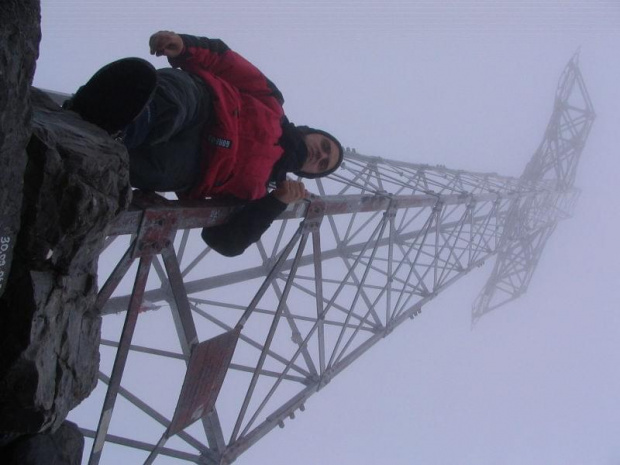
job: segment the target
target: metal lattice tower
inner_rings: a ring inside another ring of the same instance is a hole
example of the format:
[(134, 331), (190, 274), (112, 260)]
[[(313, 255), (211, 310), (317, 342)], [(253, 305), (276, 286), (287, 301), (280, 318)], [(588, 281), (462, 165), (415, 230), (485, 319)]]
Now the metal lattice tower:
[[(550, 122), (540, 146), (520, 178), (455, 170), (365, 156), (347, 149), (343, 167), (332, 176), (307, 187), (320, 195), (289, 208), (260, 242), (240, 258), (226, 260), (204, 247), (199, 228), (223, 222), (234, 207), (218, 205), (210, 201), (186, 202), (141, 195), (110, 229), (110, 240), (100, 262), (100, 274), (107, 277), (96, 302), (104, 315), (100, 384), (81, 411), (102, 410), (98, 425), (91, 413), (74, 413), (85, 435), (94, 439), (88, 463), (113, 463), (120, 449), (126, 463), (150, 463), (166, 457), (202, 464), (229, 464), (274, 428), (304, 409), (305, 401), (399, 325), (418, 314), (440, 292), (496, 254), (498, 258), (491, 277), (473, 308), (472, 321), (525, 292), (545, 244), (560, 220), (570, 217), (579, 193), (573, 186), (577, 164), (595, 116), (574, 56), (561, 77)], [(105, 268), (116, 260), (114, 269)]]

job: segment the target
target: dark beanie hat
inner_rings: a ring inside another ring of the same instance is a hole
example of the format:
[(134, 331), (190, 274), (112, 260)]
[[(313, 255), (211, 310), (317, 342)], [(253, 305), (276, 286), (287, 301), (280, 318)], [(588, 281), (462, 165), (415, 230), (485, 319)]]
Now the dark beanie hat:
[(344, 151), (342, 146), (340, 142), (334, 136), (327, 132), (319, 129), (313, 128), (306, 126), (297, 126), (296, 128), (304, 135), (317, 133), (324, 136), (332, 140), (336, 145), (338, 149), (338, 159), (336, 164), (330, 169), (326, 171), (319, 173), (307, 173), (299, 170), (293, 173), (303, 178), (313, 179), (327, 176), (333, 173), (339, 168), (343, 161), (344, 155)]

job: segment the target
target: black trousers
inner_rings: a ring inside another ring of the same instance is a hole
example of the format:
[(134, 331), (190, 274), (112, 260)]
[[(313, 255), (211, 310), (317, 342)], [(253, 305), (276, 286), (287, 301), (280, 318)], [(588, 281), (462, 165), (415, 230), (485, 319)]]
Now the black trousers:
[(203, 128), (210, 116), (210, 96), (206, 85), (197, 77), (178, 69), (166, 68), (157, 71), (158, 82), (153, 97), (143, 111), (127, 129), (124, 139), (130, 158), (130, 181), (133, 186), (143, 190), (164, 192), (171, 191), (183, 191), (192, 187), (200, 173), (202, 151), (201, 146)]

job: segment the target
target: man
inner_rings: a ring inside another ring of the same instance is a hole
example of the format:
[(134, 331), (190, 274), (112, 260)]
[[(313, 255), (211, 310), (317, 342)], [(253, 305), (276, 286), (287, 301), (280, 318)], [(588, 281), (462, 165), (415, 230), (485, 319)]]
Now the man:
[[(251, 243), (256, 241), (288, 204), (296, 202), (307, 195), (303, 183), (286, 179), (288, 171), (307, 179), (325, 176), (335, 171), (342, 162), (343, 152), (341, 144), (329, 133), (304, 126), (295, 126), (287, 120), (282, 107), (284, 100), (278, 88), (254, 66), (220, 40), (161, 31), (152, 35), (149, 41), (150, 54), (167, 57), (172, 67), (154, 72), (150, 64), (139, 58), (120, 60), (101, 69), (68, 103), (67, 108), (77, 111), (86, 119), (103, 127), (112, 133), (119, 130), (130, 155), (130, 176), (133, 187), (153, 191), (175, 191), (180, 198), (229, 198), (247, 202), (225, 225), (204, 229), (202, 236), (208, 245), (226, 256), (240, 255)], [(271, 181), (277, 188), (268, 194), (267, 187)]]

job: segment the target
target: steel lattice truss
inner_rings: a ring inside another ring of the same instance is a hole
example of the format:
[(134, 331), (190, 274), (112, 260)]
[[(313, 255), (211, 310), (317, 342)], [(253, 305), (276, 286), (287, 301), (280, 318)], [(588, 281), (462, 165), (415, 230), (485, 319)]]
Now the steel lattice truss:
[[(547, 241), (555, 229), (558, 218), (570, 217), (579, 193), (573, 186), (580, 157), (595, 117), (595, 113), (577, 63), (576, 55), (566, 67), (560, 79), (555, 99), (554, 110), (542, 142), (525, 169), (520, 179), (524, 183), (537, 182), (546, 179), (554, 186), (548, 193), (550, 199), (537, 204), (534, 200), (515, 202), (509, 215), (511, 219), (504, 232), (504, 236), (492, 274), (473, 306), (472, 323), (476, 322), (480, 317), (525, 293)], [(545, 217), (557, 219), (545, 223)]]
[[(208, 464), (230, 463), (259, 439), (303, 409), (307, 399), (400, 324), (413, 317), (442, 290), (502, 250), (505, 275), (525, 273), (528, 281), (545, 242), (559, 220), (569, 217), (577, 196), (571, 185), (543, 176), (506, 177), (368, 157), (347, 149), (344, 166), (330, 178), (307, 187), (319, 195), (287, 210), (258, 244), (239, 259), (225, 259), (211, 252), (201, 241), (198, 228), (223, 222), (233, 208), (208, 201), (190, 203), (137, 195), (133, 205), (111, 228), (109, 245), (101, 262), (101, 275), (109, 275), (100, 292), (98, 304), (104, 314), (101, 383), (90, 401), (102, 410), (98, 426), (90, 415), (76, 413), (86, 435), (95, 438), (89, 463), (112, 462), (121, 446), (124, 463), (164, 463), (167, 457)], [(567, 151), (550, 148), (565, 145), (580, 153), (587, 132), (578, 116), (567, 122), (560, 104), (584, 87), (573, 60), (563, 76), (550, 128), (557, 124), (559, 136), (549, 128), (543, 144), (525, 173), (533, 172), (532, 166), (555, 166), (553, 157), (568, 157)], [(574, 163), (561, 162), (566, 178), (574, 179)], [(566, 143), (567, 132), (580, 134), (581, 139)], [(105, 269), (115, 260), (115, 269)]]

